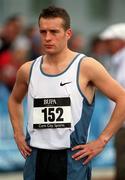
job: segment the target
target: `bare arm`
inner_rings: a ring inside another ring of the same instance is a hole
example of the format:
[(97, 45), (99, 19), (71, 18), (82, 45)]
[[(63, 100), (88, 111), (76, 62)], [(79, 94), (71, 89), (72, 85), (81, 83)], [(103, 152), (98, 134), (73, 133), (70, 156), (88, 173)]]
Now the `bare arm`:
[(81, 71), (83, 70), (84, 73), (83, 74), (87, 77), (88, 81), (91, 81), (94, 85), (96, 87), (105, 94), (105, 95), (116, 103), (116, 105), (112, 114), (111, 118), (108, 123), (107, 125), (97, 140), (91, 142), (85, 145), (80, 145), (73, 148), (73, 150), (81, 150), (72, 157), (78, 160), (86, 156), (87, 156), (87, 158), (84, 163), (88, 163), (91, 159), (102, 151), (104, 147), (111, 138), (118, 130), (121, 126), (123, 122), (125, 119), (125, 91), (107, 72), (101, 64), (96, 61), (92, 59), (90, 59), (83, 65), (83, 69), (81, 66)]
[(31, 150), (25, 141), (24, 129), (23, 122), (24, 121), (23, 114), (23, 107), (22, 102), (25, 95), (26, 95), (28, 86), (27, 83), (29, 75), (29, 69), (30, 65), (28, 64), (29, 63), (25, 64), (18, 70), (15, 84), (12, 92), (9, 98), (8, 105), (10, 117), (14, 132), (14, 137), (18, 147), (22, 155), (26, 158), (26, 156), (30, 154)]
[(115, 108), (113, 112), (110, 120), (107, 126), (103, 132), (102, 133), (100, 137), (103, 137), (101, 138), (105, 140), (103, 141), (108, 141), (117, 131), (121, 126), (123, 122), (125, 119), (125, 90), (109, 75), (102, 65), (95, 61), (90, 62), (93, 63), (93, 67), (90, 69), (92, 69), (89, 74), (90, 78), (94, 85), (110, 99), (114, 101), (116, 104)]

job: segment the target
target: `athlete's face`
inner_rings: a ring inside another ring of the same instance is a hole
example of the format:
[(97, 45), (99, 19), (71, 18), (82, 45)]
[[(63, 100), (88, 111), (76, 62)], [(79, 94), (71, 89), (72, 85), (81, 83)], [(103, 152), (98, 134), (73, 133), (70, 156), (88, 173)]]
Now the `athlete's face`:
[(52, 55), (61, 53), (62, 52), (67, 48), (67, 42), (71, 36), (72, 33), (71, 30), (72, 29), (64, 30), (63, 23), (63, 19), (59, 18), (52, 18), (44, 19), (46, 18), (41, 18), (39, 22), (39, 28), (41, 36), (42, 46), (43, 52), (46, 54)]

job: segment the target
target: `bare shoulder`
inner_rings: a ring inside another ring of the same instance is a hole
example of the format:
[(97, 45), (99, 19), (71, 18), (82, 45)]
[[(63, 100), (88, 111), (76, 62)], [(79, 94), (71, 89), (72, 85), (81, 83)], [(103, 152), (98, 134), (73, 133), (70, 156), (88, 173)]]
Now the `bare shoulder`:
[(91, 57), (88, 57), (84, 58), (84, 59), (81, 63), (82, 68), (86, 68), (87, 67), (92, 69), (96, 69), (95, 68), (97, 69), (100, 68), (104, 68), (102, 64), (95, 59)]
[(19, 69), (17, 73), (17, 78), (19, 78), (21, 80), (25, 81), (27, 83), (29, 79), (30, 71), (32, 64), (34, 61), (29, 61), (25, 63), (19, 68)]
[(22, 65), (19, 70), (25, 70), (23, 71), (27, 70), (25, 71), (30, 70), (31, 66), (34, 61), (28, 61)]
[(103, 65), (95, 59), (91, 57), (86, 57), (81, 63), (80, 70), (81, 68), (81, 73), (85, 74), (85, 75), (90, 77), (90, 80), (92, 77), (92, 80), (95, 76), (95, 78), (99, 75), (103, 74), (104, 72), (104, 74), (107, 73), (107, 72)]

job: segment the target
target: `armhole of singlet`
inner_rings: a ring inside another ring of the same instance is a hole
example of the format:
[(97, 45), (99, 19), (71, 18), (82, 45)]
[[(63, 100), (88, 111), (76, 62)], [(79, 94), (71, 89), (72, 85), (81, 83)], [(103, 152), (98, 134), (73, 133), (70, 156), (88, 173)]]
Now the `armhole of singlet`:
[(27, 84), (29, 85), (31, 78), (32, 70), (35, 63), (37, 59), (33, 60), (33, 61), (30, 68), (29, 77)]
[(86, 97), (81, 90), (79, 84), (79, 77), (80, 69), (80, 65), (83, 59), (87, 57), (88, 56), (83, 56), (80, 60), (78, 64), (77, 73), (77, 78), (76, 79), (77, 83), (76, 81), (78, 89), (82, 97), (84, 98), (88, 105), (91, 105), (89, 106), (93, 105), (95, 97), (95, 94), (92, 101), (92, 103), (89, 103), (88, 99)]

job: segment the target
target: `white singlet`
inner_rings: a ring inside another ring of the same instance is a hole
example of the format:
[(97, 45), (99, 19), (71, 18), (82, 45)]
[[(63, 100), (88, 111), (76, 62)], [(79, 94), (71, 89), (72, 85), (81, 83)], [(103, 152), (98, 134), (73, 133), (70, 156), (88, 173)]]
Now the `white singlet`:
[(93, 110), (93, 104), (89, 104), (84, 96), (81, 92), (79, 86), (78, 81), (80, 62), (82, 60), (84, 60), (85, 54), (77, 54), (75, 58), (73, 59), (71, 63), (61, 74), (53, 75), (45, 74), (42, 69), (41, 65), (43, 61), (43, 57), (41, 56), (36, 59), (33, 64), (31, 69), (29, 85), (28, 90), (28, 133), (30, 137), (30, 144), (31, 146), (43, 149), (61, 149), (70, 148), (73, 143), (75, 144), (80, 143), (85, 143), (87, 139), (89, 126), (90, 121)]

